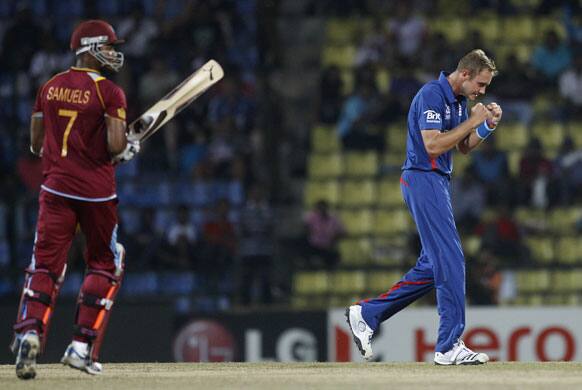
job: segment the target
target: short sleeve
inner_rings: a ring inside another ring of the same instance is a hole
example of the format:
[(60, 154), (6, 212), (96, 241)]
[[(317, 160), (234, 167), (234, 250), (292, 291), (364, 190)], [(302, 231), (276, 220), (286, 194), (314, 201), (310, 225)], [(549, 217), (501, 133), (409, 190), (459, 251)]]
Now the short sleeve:
[(418, 100), (417, 114), (418, 128), (421, 130), (428, 130), (432, 129), (443, 130), (443, 115), (444, 117), (443, 108), (443, 97), (434, 90), (424, 89), (421, 93)]
[(104, 98), (105, 110), (106, 114), (112, 117), (125, 121), (126, 119), (126, 114), (127, 106), (125, 94), (121, 88), (112, 83), (108, 83), (104, 85), (106, 85), (107, 91), (104, 91)]

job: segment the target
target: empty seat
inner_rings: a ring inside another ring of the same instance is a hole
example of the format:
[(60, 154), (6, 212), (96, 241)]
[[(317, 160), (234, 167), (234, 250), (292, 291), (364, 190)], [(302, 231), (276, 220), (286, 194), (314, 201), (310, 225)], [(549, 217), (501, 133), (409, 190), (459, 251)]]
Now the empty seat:
[(390, 126), (386, 130), (386, 143), (388, 147), (391, 151), (397, 152), (402, 151), (403, 153), (406, 149), (407, 135), (407, 124), (404, 122), (399, 122)]
[(363, 210), (342, 210), (340, 213), (341, 219), (349, 235), (362, 235), (371, 234), (373, 226), (373, 216), (370, 210), (365, 209)]
[(540, 139), (544, 149), (546, 152), (552, 150), (558, 149), (561, 145), (565, 136), (565, 130), (563, 125), (559, 123), (549, 122), (539, 122), (534, 125), (533, 130), (533, 134)]
[(121, 289), (122, 294), (129, 296), (155, 295), (158, 291), (157, 274), (156, 272), (151, 272), (131, 273), (132, 272), (125, 274)]
[(366, 277), (364, 271), (336, 271), (330, 274), (330, 285), (332, 293), (347, 294), (358, 294), (363, 292), (366, 288)]
[(315, 181), (310, 180), (306, 184), (304, 192), (304, 197), (306, 206), (310, 207), (314, 205), (317, 201), (321, 200), (325, 200), (332, 205), (337, 205), (339, 198), (339, 183), (335, 180), (319, 181)]
[(466, 38), (466, 27), (467, 29), (466, 21), (460, 18), (442, 17), (444, 18), (435, 18), (431, 21), (430, 25), (430, 29), (434, 32), (439, 32), (445, 35), (448, 41), (452, 42), (456, 42)]
[(344, 182), (341, 187), (340, 204), (343, 206), (355, 207), (362, 206), (372, 206), (376, 201), (376, 183), (372, 180), (350, 180)]
[(570, 263), (568, 264), (581, 263), (582, 261), (582, 241), (579, 237), (566, 236), (559, 238), (559, 239), (556, 245), (556, 259), (561, 263)]
[(524, 42), (529, 43), (533, 41), (535, 37), (535, 31), (534, 20), (529, 16), (518, 16), (514, 17), (507, 17), (502, 20), (501, 32), (502, 31), (501, 37), (502, 41), (516, 43), (520, 43)]
[(561, 233), (566, 234), (571, 233), (575, 230), (575, 226), (578, 221), (582, 218), (582, 207), (564, 207), (562, 208), (557, 208), (551, 211), (549, 217), (550, 226), (552, 231), (556, 233)]
[(391, 289), (391, 287), (401, 279), (403, 275), (400, 271), (375, 271), (368, 274), (368, 290), (374, 294), (380, 294), (386, 292)]
[(528, 238), (526, 241), (532, 255), (535, 260), (541, 263), (547, 263), (552, 262), (555, 256), (553, 243), (552, 239), (545, 237), (537, 237), (533, 238)]
[(332, 126), (326, 126), (320, 125), (314, 127), (311, 131), (311, 146), (313, 151), (320, 153), (324, 153), (337, 152), (340, 150), (340, 146), (338, 137), (334, 127)]
[(393, 207), (401, 207), (404, 205), (399, 178), (399, 176), (394, 176), (385, 178), (380, 181), (378, 195), (378, 204), (382, 206)]
[(368, 263), (372, 256), (372, 244), (370, 239), (362, 238), (348, 238), (340, 240), (339, 244), (339, 249), (342, 265), (364, 265)]
[(560, 292), (565, 291), (576, 291), (582, 289), (582, 269), (577, 269), (573, 270), (561, 271), (556, 271), (553, 273), (552, 290)]
[(503, 132), (496, 132), (496, 139), (497, 143), (501, 148), (509, 150), (518, 149), (523, 149), (527, 144), (529, 137), (528, 131), (526, 127), (521, 123), (515, 122), (503, 123)]
[(322, 56), (321, 61), (323, 66), (335, 65), (341, 68), (352, 68), (355, 57), (356, 51), (356, 47), (353, 45), (345, 45), (337, 46), (327, 46), (323, 48)]
[(345, 154), (345, 162), (344, 171), (347, 176), (372, 176), (377, 174), (379, 166), (379, 160), (378, 155), (374, 152), (350, 152)]
[(408, 211), (404, 209), (397, 209), (393, 210), (379, 210), (375, 213), (374, 224), (374, 234), (380, 236), (390, 236), (409, 232), (411, 230), (413, 223)]
[(521, 271), (517, 271), (517, 287), (520, 292), (528, 292), (541, 291), (549, 289), (551, 285), (551, 275), (549, 271), (545, 270), (523, 270)]
[(309, 156), (308, 165), (308, 177), (317, 179), (328, 178), (335, 178), (341, 175), (343, 170), (342, 156), (338, 153), (326, 154), (321, 154), (313, 153)]
[(301, 272), (295, 272), (293, 279), (293, 284), (294, 292), (298, 294), (323, 294), (328, 292), (329, 288), (329, 283), (328, 276), (327, 272), (323, 271), (303, 271)]

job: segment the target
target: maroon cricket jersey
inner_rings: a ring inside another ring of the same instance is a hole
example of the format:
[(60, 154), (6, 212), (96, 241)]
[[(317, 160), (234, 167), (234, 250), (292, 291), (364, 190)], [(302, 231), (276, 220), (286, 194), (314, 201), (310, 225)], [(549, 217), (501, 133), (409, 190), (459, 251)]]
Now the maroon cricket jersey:
[(105, 121), (105, 115), (126, 121), (126, 98), (122, 89), (93, 69), (72, 67), (65, 72), (57, 74), (39, 89), (33, 111), (33, 116), (43, 116), (44, 134), (42, 162), (44, 179), (42, 189), (55, 194), (79, 200), (94, 201), (104, 201), (116, 198), (114, 167), (107, 146), (107, 131)]

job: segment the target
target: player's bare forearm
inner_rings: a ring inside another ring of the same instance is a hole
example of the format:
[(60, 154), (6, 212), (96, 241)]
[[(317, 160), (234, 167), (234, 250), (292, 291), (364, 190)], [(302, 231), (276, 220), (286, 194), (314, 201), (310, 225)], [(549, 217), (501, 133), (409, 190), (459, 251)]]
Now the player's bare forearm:
[(426, 130), (422, 131), (422, 135), (425, 147), (428, 153), (431, 158), (436, 158), (442, 154), (445, 153), (453, 148), (469, 135), (474, 128), (471, 122), (467, 120), (448, 132), (441, 132), (438, 130)]
[(479, 138), (475, 132), (472, 132), (468, 135), (462, 140), (457, 144), (457, 151), (458, 149), (460, 153), (467, 154), (469, 153), (478, 146), (482, 143), (483, 139)]
[(120, 119), (107, 116), (105, 118), (107, 130), (107, 142), (108, 150), (111, 156), (115, 156), (123, 152), (127, 144), (126, 129), (126, 122)]
[(44, 131), (43, 118), (42, 113), (38, 113), (31, 116), (30, 133), (30, 149), (33, 154), (40, 156), (44, 139)]

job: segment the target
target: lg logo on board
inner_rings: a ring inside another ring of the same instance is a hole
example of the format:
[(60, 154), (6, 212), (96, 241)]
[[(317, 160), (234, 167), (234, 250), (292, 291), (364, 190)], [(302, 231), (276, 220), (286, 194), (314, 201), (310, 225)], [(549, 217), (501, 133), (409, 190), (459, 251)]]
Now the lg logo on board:
[(223, 362), (234, 361), (236, 349), (235, 339), (227, 329), (215, 321), (205, 320), (198, 320), (190, 323), (180, 331), (174, 341), (173, 348), (174, 358), (176, 362)]

